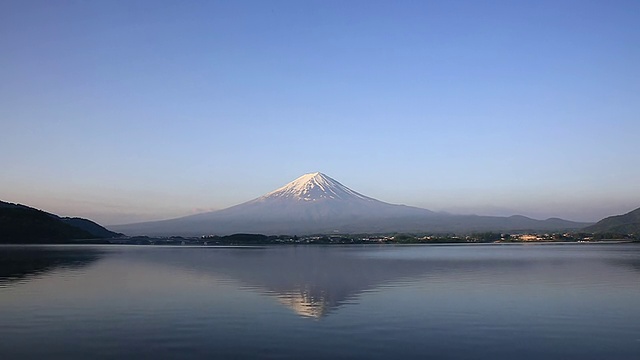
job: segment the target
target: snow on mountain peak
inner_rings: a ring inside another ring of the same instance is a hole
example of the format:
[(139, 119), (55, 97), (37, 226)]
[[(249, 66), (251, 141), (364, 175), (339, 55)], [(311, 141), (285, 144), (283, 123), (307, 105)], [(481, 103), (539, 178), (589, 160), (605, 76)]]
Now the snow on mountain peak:
[(285, 198), (304, 201), (315, 201), (323, 199), (331, 199), (344, 200), (355, 199), (371, 201), (375, 200), (358, 193), (350, 189), (328, 176), (320, 172), (315, 172), (303, 175), (282, 187), (264, 195), (261, 199)]

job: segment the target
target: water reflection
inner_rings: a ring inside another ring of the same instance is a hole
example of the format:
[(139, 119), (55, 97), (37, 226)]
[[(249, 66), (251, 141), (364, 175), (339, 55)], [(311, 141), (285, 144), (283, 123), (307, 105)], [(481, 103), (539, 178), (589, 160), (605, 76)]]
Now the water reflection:
[[(225, 279), (246, 290), (270, 297), (303, 317), (318, 319), (328, 316), (345, 304), (358, 303), (364, 293), (420, 282), (427, 290), (421, 293), (422, 301), (427, 301), (444, 287), (449, 290), (472, 288), (494, 289), (507, 292), (523, 284), (528, 284), (522, 290), (590, 287), (610, 284), (613, 266), (626, 268), (627, 276), (635, 279), (640, 268), (640, 247), (626, 246), (504, 246), (482, 246), (301, 246), (228, 248), (92, 246), (80, 247), (0, 247), (0, 287), (27, 282), (60, 269), (79, 269), (102, 259), (100, 265), (92, 267), (91, 283), (100, 290), (103, 282), (122, 282), (121, 286), (137, 293), (149, 292), (166, 295), (163, 289), (177, 286), (169, 278), (181, 283), (185, 290), (197, 282), (207, 281), (206, 286), (215, 286), (211, 279)], [(589, 277), (583, 273), (587, 267), (590, 271)], [(87, 285), (83, 287), (85, 294), (91, 286)]]
[[(514, 259), (507, 257), (489, 257), (475, 256), (460, 260), (460, 248), (456, 259), (447, 259), (439, 248), (433, 247), (434, 256), (420, 257), (393, 256), (392, 248), (331, 247), (302, 246), (298, 247), (258, 248), (204, 248), (199, 251), (192, 249), (175, 249), (168, 251), (141, 254), (149, 262), (160, 263), (164, 266), (169, 265), (193, 272), (232, 279), (240, 283), (244, 288), (273, 297), (302, 317), (319, 318), (325, 317), (344, 304), (355, 301), (362, 293), (386, 286), (393, 286), (403, 280), (422, 278), (431, 278), (435, 281), (447, 281), (443, 274), (451, 276), (489, 269), (497, 274), (506, 274), (511, 271), (532, 265), (532, 259)], [(420, 251), (423, 255), (427, 249), (423, 247)], [(404, 247), (401, 251), (411, 250)]]
[(317, 246), (246, 248), (112, 246), (16, 248), (10, 250), (0, 247), (0, 278), (5, 286), (0, 286), (0, 353), (3, 359), (92, 359), (219, 358), (252, 359), (257, 357), (290, 359), (335, 358), (387, 359), (391, 358), (506, 359), (637, 359), (640, 352), (640, 313), (637, 309), (640, 248), (632, 245), (592, 246), (539, 246), (535, 245), (495, 246)]
[(103, 255), (101, 251), (88, 247), (46, 246), (0, 246), (0, 288), (8, 286), (14, 283), (21, 283), (29, 281), (34, 278), (42, 276), (59, 269), (78, 269), (86, 266), (100, 259)]
[(634, 270), (638, 272), (640, 272), (640, 259), (631, 259), (627, 260), (623, 260), (615, 262), (613, 263), (627, 267), (629, 267)]

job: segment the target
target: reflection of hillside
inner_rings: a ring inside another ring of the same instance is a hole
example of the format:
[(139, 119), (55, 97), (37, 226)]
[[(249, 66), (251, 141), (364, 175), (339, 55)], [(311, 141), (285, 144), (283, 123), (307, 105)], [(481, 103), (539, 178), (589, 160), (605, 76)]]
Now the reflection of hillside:
[(97, 260), (101, 257), (101, 253), (96, 250), (88, 248), (76, 248), (62, 247), (58, 248), (50, 247), (24, 247), (2, 246), (0, 249), (0, 287), (16, 282), (27, 281), (32, 278), (45, 274), (58, 269), (73, 269), (86, 266)]
[(630, 270), (640, 272), (640, 243), (631, 243), (624, 245), (613, 245), (609, 246), (604, 244), (600, 244), (597, 246), (606, 247), (606, 251), (610, 253), (611, 257), (608, 262), (611, 264), (624, 268), (626, 270)]
[[(155, 253), (148, 260), (157, 261), (198, 272), (208, 272), (236, 280), (243, 284), (247, 289), (276, 297), (279, 302), (304, 317), (319, 318), (326, 316), (339, 307), (356, 298), (366, 291), (375, 289), (402, 279), (419, 277), (427, 273), (450, 272), (452, 265), (445, 260), (431, 259), (401, 259), (365, 257), (361, 247), (331, 247), (302, 246), (296, 247), (236, 248), (210, 248), (199, 251), (177, 249), (169, 253)], [(454, 268), (458, 271), (473, 271), (473, 268), (487, 266), (480, 260), (464, 264), (456, 263)], [(488, 260), (495, 266), (506, 267), (522, 266), (524, 264), (511, 261)]]
[(639, 272), (640, 272), (640, 260), (636, 259), (627, 259), (625, 260), (617, 260), (610, 262), (612, 263), (619, 266)]

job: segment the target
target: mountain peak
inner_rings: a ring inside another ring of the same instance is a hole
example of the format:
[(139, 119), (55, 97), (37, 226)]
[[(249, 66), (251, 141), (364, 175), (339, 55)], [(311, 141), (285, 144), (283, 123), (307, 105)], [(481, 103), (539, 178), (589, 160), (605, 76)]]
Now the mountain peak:
[[(305, 235), (309, 234), (356, 233), (424, 232), (435, 233), (499, 231), (504, 232), (522, 229), (550, 231), (581, 228), (586, 224), (563, 221), (540, 221), (524, 217), (515, 218), (438, 214), (426, 209), (388, 203), (365, 196), (348, 188), (332, 178), (320, 172), (313, 172), (301, 176), (278, 189), (263, 196), (222, 210), (162, 221), (124, 225), (112, 228), (130, 235), (200, 235), (204, 234), (225, 235), (237, 233), (290, 234)], [(304, 304), (305, 299), (294, 302)]]
[(313, 201), (334, 199), (335, 200), (343, 200), (354, 199), (374, 201), (374, 199), (367, 197), (352, 190), (326, 175), (320, 172), (314, 172), (305, 174), (290, 182), (282, 187), (271, 192), (259, 199), (273, 199), (277, 198), (284, 199), (291, 199), (303, 201)]

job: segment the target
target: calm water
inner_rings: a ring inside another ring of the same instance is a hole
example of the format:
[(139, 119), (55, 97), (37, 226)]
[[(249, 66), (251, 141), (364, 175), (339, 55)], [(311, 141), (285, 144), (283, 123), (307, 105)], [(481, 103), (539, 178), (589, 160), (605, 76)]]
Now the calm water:
[(250, 358), (300, 358), (541, 359), (640, 359), (640, 246), (631, 244), (598, 245), (492, 245), (319, 247), (315, 246), (249, 248), (94, 246), (0, 247), (0, 359), (33, 359)]

